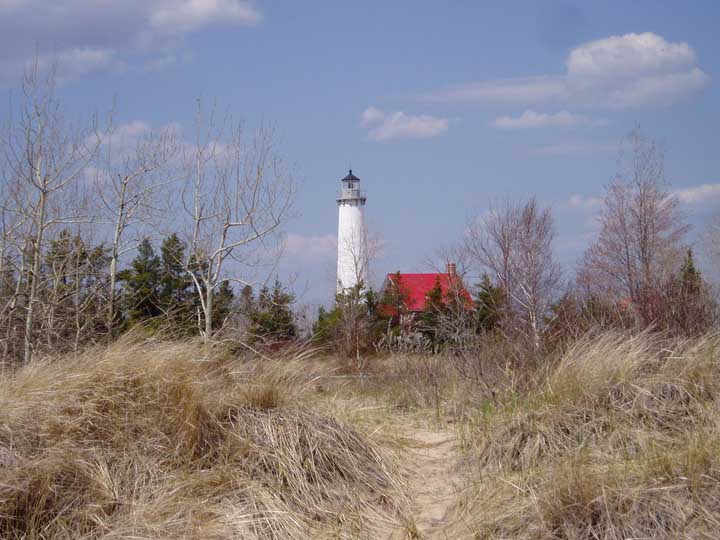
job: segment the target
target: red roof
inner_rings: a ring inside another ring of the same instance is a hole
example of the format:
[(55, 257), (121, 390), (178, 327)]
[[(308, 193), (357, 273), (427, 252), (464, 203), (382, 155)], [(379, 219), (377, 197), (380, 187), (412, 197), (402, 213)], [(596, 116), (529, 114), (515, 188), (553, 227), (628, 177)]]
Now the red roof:
[[(427, 296), (435, 285), (437, 281), (439, 281), (444, 299), (454, 285), (459, 288), (459, 293), (465, 300), (467, 309), (473, 309), (474, 305), (471, 297), (458, 276), (445, 273), (400, 273), (400, 292), (404, 301), (405, 308), (409, 311), (422, 311), (425, 307)], [(391, 283), (395, 284), (398, 274), (392, 273), (387, 275), (383, 289), (386, 290)]]

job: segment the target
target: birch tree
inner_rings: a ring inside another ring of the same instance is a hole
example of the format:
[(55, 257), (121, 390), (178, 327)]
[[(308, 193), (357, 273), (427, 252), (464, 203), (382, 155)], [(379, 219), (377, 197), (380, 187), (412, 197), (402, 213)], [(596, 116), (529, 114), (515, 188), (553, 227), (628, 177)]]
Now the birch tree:
[(19, 210), (17, 191), (18, 184), (3, 166), (0, 170), (0, 187), (3, 195), (0, 199), (0, 329), (4, 333), (0, 337), (2, 356), (7, 358), (15, 348), (16, 320), (16, 315), (18, 303), (22, 288), (22, 282), (20, 278), (24, 272), (24, 266), (26, 259), (23, 247), (25, 217)]
[(106, 324), (109, 339), (113, 334), (117, 312), (116, 306), (118, 266), (121, 256), (137, 247), (144, 236), (143, 225), (151, 225), (158, 217), (167, 215), (167, 197), (161, 202), (159, 195), (172, 189), (171, 185), (177, 178), (168, 166), (177, 155), (178, 147), (173, 129), (164, 129), (159, 131), (146, 131), (135, 141), (122, 140), (122, 133), (114, 131), (109, 134), (99, 156), (99, 166), (95, 172), (95, 185), (103, 221), (111, 226), (109, 249), (109, 271)]
[(372, 291), (368, 284), (371, 274), (371, 265), (383, 246), (379, 236), (369, 234), (366, 228), (355, 230), (344, 239), (343, 253), (347, 257), (346, 261), (350, 263), (355, 285), (351, 287), (345, 287), (336, 294), (335, 301), (336, 307), (339, 311), (339, 323), (337, 329), (337, 344), (343, 355), (349, 358), (354, 355), (358, 369), (363, 368), (362, 357), (362, 350), (367, 344), (372, 322), (372, 315), (369, 304), (373, 301)]
[(4, 159), (9, 173), (18, 183), (18, 210), (26, 221), (27, 237), (28, 266), (21, 278), (25, 280), (25, 323), (23, 357), (26, 362), (30, 360), (33, 352), (38, 294), (43, 247), (51, 230), (57, 226), (80, 222), (88, 218), (76, 212), (77, 206), (66, 195), (73, 192), (72, 185), (80, 181), (103, 140), (95, 119), (84, 125), (73, 125), (66, 120), (56, 93), (54, 69), (46, 75), (40, 73), (37, 63), (25, 75), (22, 87), (22, 99), (17, 116), (11, 115), (4, 141)]
[(656, 288), (678, 270), (684, 250), (682, 241), (689, 228), (685, 222), (679, 207), (679, 200), (667, 188), (664, 173), (664, 154), (658, 143), (644, 136), (636, 129), (630, 134), (621, 151), (617, 175), (605, 192), (600, 218), (600, 231), (597, 239), (586, 252), (578, 270), (578, 282), (586, 291), (616, 299), (624, 297), (636, 303), (647, 289)]
[(273, 247), (279, 239), (280, 228), (289, 216), (294, 196), (294, 183), (292, 177), (286, 170), (275, 145), (275, 135), (272, 129), (261, 128), (252, 133), (246, 133), (242, 125), (234, 123), (229, 119), (217, 125), (213, 112), (206, 118), (200, 108), (196, 128), (196, 137), (193, 144), (184, 150), (185, 176), (182, 194), (182, 208), (185, 215), (188, 248), (185, 269), (193, 281), (202, 312), (198, 318), (198, 330), (206, 343), (213, 338), (214, 294), (225, 281), (248, 284), (248, 272), (266, 255), (274, 253)]
[(502, 205), (492, 209), (469, 227), (468, 249), (476, 263), (491, 275), (504, 294), (502, 323), (507, 331), (524, 335), (537, 351), (539, 347), (544, 317), (548, 312), (557, 292), (561, 277), (561, 271), (553, 250), (552, 244), (555, 237), (554, 221), (550, 209), (541, 206), (534, 196), (522, 203), (514, 203), (507, 201)]

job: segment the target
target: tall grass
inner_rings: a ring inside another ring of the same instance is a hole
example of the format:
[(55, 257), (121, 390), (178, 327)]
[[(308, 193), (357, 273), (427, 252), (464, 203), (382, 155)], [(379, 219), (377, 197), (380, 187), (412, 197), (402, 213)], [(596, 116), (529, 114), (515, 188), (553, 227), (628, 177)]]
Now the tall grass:
[(395, 466), (375, 443), (355, 430), (304, 405), (307, 379), (297, 366), (276, 363), (244, 364), (191, 343), (159, 344), (127, 340), (104, 350), (93, 351), (74, 359), (66, 358), (30, 364), (0, 384), (0, 537), (9, 539), (180, 538), (216, 539), (247, 538), (373, 537), (372, 531), (395, 519), (403, 500)]
[(599, 338), (582, 340), (568, 350), (546, 377), (532, 389), (477, 416), (465, 441), (467, 465), (475, 472), (476, 483), (468, 489), (458, 512), (464, 525), (456, 531), (456, 537), (554, 539), (687, 538), (720, 538), (720, 338), (715, 335), (691, 341), (670, 342), (648, 336), (605, 335)]

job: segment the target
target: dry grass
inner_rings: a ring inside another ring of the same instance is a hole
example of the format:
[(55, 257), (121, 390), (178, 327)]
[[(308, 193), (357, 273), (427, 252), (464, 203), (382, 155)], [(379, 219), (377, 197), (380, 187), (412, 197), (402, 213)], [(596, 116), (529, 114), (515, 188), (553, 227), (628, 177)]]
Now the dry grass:
[(242, 364), (192, 344), (160, 344), (126, 341), (105, 350), (92, 352), (78, 358), (33, 363), (0, 384), (0, 537), (9, 539), (172, 538), (374, 538), (374, 530), (395, 519), (403, 501), (395, 467), (376, 444), (355, 430), (303, 404), (312, 386), (298, 365), (273, 363)]
[(478, 416), (464, 435), (468, 466), (476, 472), (476, 483), (467, 490), (458, 512), (465, 525), (456, 531), (457, 538), (589, 539), (656, 538), (720, 538), (720, 337), (709, 337), (695, 341), (669, 343), (647, 336), (633, 337), (608, 335), (598, 339), (581, 341), (567, 353), (538, 387)]
[(633, 538), (719, 538), (720, 529), (720, 336), (675, 343), (648, 336), (607, 335), (579, 341), (558, 359), (526, 368), (503, 360), (503, 349), (484, 351), (494, 382), (465, 380), (448, 358), (406, 356), (375, 359), (368, 372), (347, 374), (330, 358), (251, 362), (234, 361), (220, 350), (209, 352), (197, 345), (127, 341), (77, 358), (33, 363), (0, 384), (0, 537), (12, 539), (79, 538), (383, 538), (393, 524), (406, 523), (405, 534), (412, 538), (412, 522), (400, 476), (424, 474), (410, 463), (398, 464), (416, 428), (447, 430), (448, 418), (457, 425), (471, 482), (456, 505), (454, 522), (444, 533), (448, 538), (606, 540)]

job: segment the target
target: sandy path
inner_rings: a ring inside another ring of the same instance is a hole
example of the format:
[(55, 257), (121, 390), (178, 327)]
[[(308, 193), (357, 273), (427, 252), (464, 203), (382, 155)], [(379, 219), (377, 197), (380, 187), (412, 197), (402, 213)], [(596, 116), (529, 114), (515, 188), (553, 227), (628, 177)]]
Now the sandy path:
[(408, 488), (412, 503), (412, 519), (406, 526), (406, 530), (396, 533), (392, 540), (409, 539), (427, 540), (448, 538), (443, 532), (448, 524), (450, 511), (457, 500), (457, 496), (462, 480), (458, 475), (458, 445), (455, 433), (448, 430), (416, 430), (407, 434), (405, 439), (409, 455), (409, 469)]

